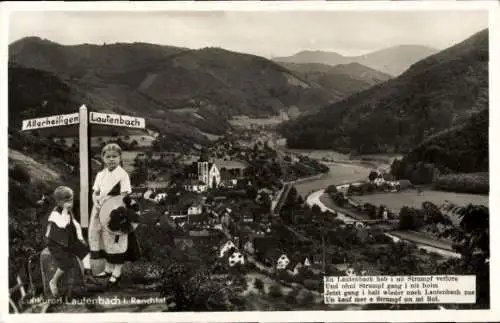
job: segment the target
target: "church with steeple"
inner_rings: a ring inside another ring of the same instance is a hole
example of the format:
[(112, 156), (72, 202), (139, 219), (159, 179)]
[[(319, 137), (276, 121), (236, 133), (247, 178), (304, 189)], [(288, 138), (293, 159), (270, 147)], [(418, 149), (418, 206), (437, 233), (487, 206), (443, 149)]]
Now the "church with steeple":
[(220, 171), (214, 161), (209, 160), (208, 155), (206, 151), (202, 151), (200, 158), (197, 163), (197, 168), (198, 180), (206, 184), (209, 188), (213, 188), (218, 187), (221, 181), (221, 176)]
[(203, 192), (208, 189), (215, 188), (222, 186), (227, 187), (234, 187), (239, 179), (244, 178), (244, 170), (249, 166), (241, 160), (227, 160), (210, 158), (206, 150), (201, 151), (200, 158), (185, 169), (187, 182), (185, 184), (186, 189), (195, 192)]

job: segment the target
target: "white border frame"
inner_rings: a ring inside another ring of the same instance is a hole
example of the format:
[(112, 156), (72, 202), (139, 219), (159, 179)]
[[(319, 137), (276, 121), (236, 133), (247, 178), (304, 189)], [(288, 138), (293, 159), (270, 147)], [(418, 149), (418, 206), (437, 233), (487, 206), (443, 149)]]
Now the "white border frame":
[[(13, 11), (151, 11), (164, 10), (183, 11), (187, 10), (200, 11), (254, 11), (271, 10), (298, 11), (307, 10), (336, 11), (346, 10), (353, 11), (403, 11), (420, 10), (424, 11), (445, 10), (489, 10), (490, 66), (490, 107), (500, 106), (499, 92), (491, 89), (500, 89), (500, 69), (499, 40), (500, 6), (498, 1), (449, 1), (402, 2), (380, 1), (338, 1), (333, 2), (313, 1), (287, 1), (265, 2), (245, 1), (199, 2), (185, 1), (163, 2), (79, 2), (75, 3), (61, 2), (8, 2), (0, 3), (0, 29), (2, 45), (0, 55), (0, 128), (7, 130), (7, 86), (8, 82), (7, 73), (9, 13)], [(500, 285), (494, 274), (500, 272), (500, 235), (493, 234), (494, 229), (500, 229), (500, 217), (494, 215), (490, 218), (491, 244), (491, 310), (394, 311), (307, 311), (273, 312), (221, 312), (181, 313), (177, 312), (159, 313), (116, 313), (64, 314), (54, 313), (42, 315), (8, 314), (8, 275), (1, 275), (2, 294), (0, 293), (2, 320), (20, 322), (36, 320), (40, 322), (92, 321), (115, 322), (125, 321), (152, 322), (308, 322), (316, 321), (341, 322), (407, 322), (448, 321), (459, 322), (476, 321), (491, 322), (500, 320)], [(499, 128), (493, 125), (500, 119), (500, 110), (493, 107), (490, 111), (490, 142), (500, 139)], [(499, 169), (491, 166), (500, 165), (499, 155), (490, 147), (490, 179), (498, 178)], [(0, 235), (5, 241), (0, 246), (4, 260), (8, 260), (8, 225), (0, 225)], [(6, 170), (8, 161), (7, 136), (3, 135), (0, 140), (0, 152), (3, 169)], [(3, 170), (2, 175), (1, 205), (8, 205), (8, 173)], [(490, 180), (490, 196), (500, 196), (500, 187)], [(500, 205), (496, 200), (490, 198), (490, 210), (500, 210)], [(8, 271), (8, 261), (4, 261), (1, 271)], [(7, 215), (2, 220), (7, 221)]]

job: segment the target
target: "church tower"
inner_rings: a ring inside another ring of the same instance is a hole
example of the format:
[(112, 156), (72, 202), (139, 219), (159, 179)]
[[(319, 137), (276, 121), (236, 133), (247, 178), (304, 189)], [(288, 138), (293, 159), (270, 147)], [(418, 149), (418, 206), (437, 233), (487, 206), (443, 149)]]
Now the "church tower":
[(209, 166), (208, 155), (207, 153), (204, 149), (201, 153), (201, 154), (200, 158), (197, 164), (198, 170), (198, 180), (208, 185), (209, 183)]

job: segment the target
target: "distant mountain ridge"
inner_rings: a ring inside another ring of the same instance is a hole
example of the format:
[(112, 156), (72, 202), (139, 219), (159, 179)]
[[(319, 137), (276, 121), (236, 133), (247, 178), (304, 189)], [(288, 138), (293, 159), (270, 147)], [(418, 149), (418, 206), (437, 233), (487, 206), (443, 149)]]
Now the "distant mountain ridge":
[[(122, 43), (98, 45), (86, 44), (67, 46), (36, 37), (26, 37), (9, 45), (9, 58), (10, 74), (21, 73), (16, 81), (31, 86), (45, 78), (58, 78), (68, 94), (79, 105), (84, 103), (94, 111), (105, 111), (146, 117), (153, 130), (178, 138), (186, 138), (198, 142), (207, 134), (221, 135), (231, 129), (228, 120), (234, 116), (243, 115), (260, 118), (278, 115), (283, 112), (312, 113), (327, 105), (345, 98), (349, 95), (364, 89), (388, 77), (381, 73), (359, 66), (338, 67), (332, 70), (334, 83), (327, 77), (323, 83), (308, 79), (302, 74), (262, 57), (235, 52), (213, 47), (195, 50), (170, 46), (141, 43)], [(20, 117), (19, 113), (29, 108), (24, 103), (17, 107), (14, 102), (12, 108), (14, 118)], [(37, 74), (38, 79), (31, 81), (25, 77), (28, 70), (37, 70), (49, 74)], [(39, 115), (44, 110), (39, 104), (32, 108), (30, 115)], [(48, 94), (36, 93), (36, 100)], [(57, 92), (58, 85), (50, 90)]]
[(361, 153), (400, 152), (407, 152), (426, 139), (444, 130), (461, 124), (472, 115), (484, 109), (483, 105), (478, 104), (480, 98), (488, 95), (488, 63), (489, 59), (488, 30), (484, 29), (462, 42), (413, 64), (407, 71), (398, 77), (372, 87), (362, 92), (354, 94), (347, 99), (324, 108), (318, 114), (303, 117), (283, 125), (282, 130), (291, 148), (321, 149), (336, 149)]
[(282, 63), (278, 63), (291, 71), (293, 71), (311, 84), (321, 87), (340, 97), (345, 98), (353, 94), (369, 88), (374, 85), (384, 82), (392, 78), (390, 75), (386, 74), (365, 66), (358, 63), (341, 64), (333, 66), (317, 63), (306, 63), (302, 64), (294, 63)]
[[(51, 72), (63, 79), (82, 85), (88, 90), (96, 91), (102, 95), (102, 88), (110, 92), (126, 88), (128, 94), (137, 94), (161, 104), (166, 110), (172, 109), (195, 108), (199, 105), (205, 106), (218, 105), (217, 113), (230, 114), (246, 114), (252, 116), (278, 114), (281, 110), (293, 105), (306, 110), (328, 102), (332, 99), (329, 94), (319, 89), (312, 89), (309, 84), (298, 78), (294, 74), (271, 61), (258, 56), (236, 53), (217, 48), (208, 48), (193, 50), (168, 46), (139, 43), (127, 44), (63, 46), (52, 42), (34, 38), (27, 38), (14, 43), (9, 47), (9, 60), (22, 66)], [(122, 109), (131, 104), (121, 102)]]
[[(153, 128), (176, 137), (189, 137), (196, 141), (206, 133), (220, 135), (232, 128), (227, 120), (236, 115), (246, 115), (252, 117), (264, 117), (273, 116), (292, 108), (302, 112), (316, 109), (342, 98), (321, 88), (312, 86), (292, 72), (269, 60), (257, 56), (231, 52), (220, 48), (207, 48), (196, 50), (144, 43), (95, 45), (89, 44), (66, 46), (36, 37), (28, 37), (12, 43), (9, 47), (10, 74), (21, 74), (16, 82), (25, 82), (33, 87), (33, 82), (23, 76), (28, 69), (50, 73), (36, 76), (42, 78), (58, 78), (66, 92), (79, 93), (75, 100), (78, 105), (85, 103), (92, 111), (109, 111), (146, 117)], [(15, 116), (18, 112), (26, 110), (27, 106), (13, 104), (9, 108)], [(30, 108), (40, 112), (30, 114), (37, 115), (43, 110), (40, 105)], [(39, 93), (35, 95), (37, 100), (48, 94)], [(51, 91), (57, 91), (55, 86)]]
[(354, 56), (344, 56), (336, 52), (316, 51), (303, 51), (288, 57), (276, 57), (272, 59), (277, 62), (305, 64), (303, 63), (316, 63), (334, 66), (342, 64), (357, 63), (393, 76), (397, 76), (404, 72), (409, 66), (416, 62), (437, 52), (438, 50), (426, 46), (418, 45), (398, 45), (376, 51), (364, 55)]

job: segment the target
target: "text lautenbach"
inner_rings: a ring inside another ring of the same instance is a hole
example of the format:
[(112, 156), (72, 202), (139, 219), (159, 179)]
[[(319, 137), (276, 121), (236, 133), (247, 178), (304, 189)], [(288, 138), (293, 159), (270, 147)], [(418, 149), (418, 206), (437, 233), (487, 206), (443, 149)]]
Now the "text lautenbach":
[(107, 115), (103, 116), (92, 113), (90, 115), (90, 122), (94, 123), (112, 125), (119, 125), (131, 127), (136, 127), (140, 126), (141, 123), (139, 118), (130, 118), (119, 116), (115, 116)]

